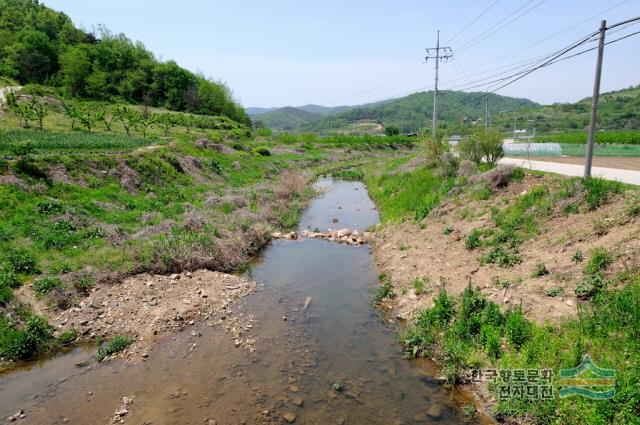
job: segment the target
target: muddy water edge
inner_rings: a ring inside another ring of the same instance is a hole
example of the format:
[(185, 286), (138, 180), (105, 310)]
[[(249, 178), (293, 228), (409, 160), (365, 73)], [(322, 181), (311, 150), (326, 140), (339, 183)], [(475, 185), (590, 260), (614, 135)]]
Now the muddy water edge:
[[(260, 289), (226, 312), (191, 327), (158, 345), (144, 363), (127, 365), (120, 359), (96, 366), (93, 351), (81, 347), (47, 360), (0, 376), (0, 418), (24, 409), (23, 423), (44, 424), (88, 424), (111, 423), (151, 424), (274, 424), (292, 422), (306, 424), (400, 424), (426, 423), (460, 424), (467, 423), (452, 394), (443, 390), (422, 363), (404, 360), (400, 349), (394, 340), (394, 330), (383, 323), (370, 303), (377, 278), (368, 246), (349, 246), (323, 240), (275, 240), (252, 265), (248, 276), (260, 283)], [(315, 199), (303, 215), (299, 229), (324, 230), (331, 227), (363, 230), (378, 221), (378, 215), (362, 183), (321, 179), (316, 184), (323, 194)], [(242, 335), (234, 340), (225, 330), (233, 327), (242, 328)], [(254, 350), (245, 349), (249, 340)]]

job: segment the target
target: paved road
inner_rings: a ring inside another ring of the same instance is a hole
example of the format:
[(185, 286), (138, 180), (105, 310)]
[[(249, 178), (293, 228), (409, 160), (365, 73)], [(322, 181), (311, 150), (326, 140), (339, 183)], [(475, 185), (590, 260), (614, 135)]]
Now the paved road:
[[(583, 176), (584, 170), (584, 166), (580, 165), (559, 163), (552, 162), (521, 159), (517, 158), (504, 158), (499, 162), (502, 164), (510, 164), (525, 168), (541, 171), (550, 172), (570, 176)], [(592, 167), (592, 176), (604, 178), (609, 180), (613, 180), (636, 185), (640, 185), (640, 171), (599, 167)]]

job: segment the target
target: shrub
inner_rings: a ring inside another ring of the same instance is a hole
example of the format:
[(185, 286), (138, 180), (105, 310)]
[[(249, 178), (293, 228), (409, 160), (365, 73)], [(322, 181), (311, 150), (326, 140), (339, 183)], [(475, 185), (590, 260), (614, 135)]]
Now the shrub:
[(544, 294), (549, 297), (556, 297), (562, 294), (564, 292), (563, 291), (562, 287), (558, 286), (553, 286), (555, 287), (548, 288), (544, 290)]
[(549, 272), (543, 262), (537, 262), (532, 273), (532, 277), (541, 277), (549, 274)]
[(452, 297), (448, 295), (447, 291), (443, 288), (441, 288), (438, 295), (434, 301), (434, 305), (430, 311), (429, 309), (429, 319), (436, 324), (443, 326), (448, 324), (455, 315), (455, 303)]
[(386, 299), (391, 299), (395, 298), (395, 294), (393, 291), (393, 286), (391, 281), (389, 277), (385, 275), (381, 275), (379, 279), (380, 283), (376, 288), (374, 292), (373, 299), (373, 304), (379, 304)]
[(61, 201), (54, 199), (49, 198), (38, 202), (35, 207), (38, 214), (46, 215), (59, 214), (64, 213), (64, 207)]
[(593, 250), (592, 254), (584, 268), (584, 272), (590, 275), (593, 275), (605, 270), (606, 270), (613, 260), (612, 256), (609, 251), (605, 248), (600, 247)]
[(510, 251), (500, 246), (496, 246), (488, 253), (482, 257), (482, 262), (487, 263), (496, 264), (502, 267), (511, 267), (522, 262), (522, 257), (518, 253)]
[(6, 258), (8, 262), (12, 266), (14, 271), (18, 273), (34, 274), (39, 272), (35, 258), (28, 251), (21, 249), (16, 250), (10, 250)]
[(496, 359), (500, 357), (501, 353), (500, 335), (499, 330), (490, 325), (486, 324), (481, 326), (480, 333), (480, 339), (482, 344), (486, 351), (488, 356), (493, 359)]
[(24, 158), (36, 151), (36, 144), (31, 140), (26, 140), (22, 141), (16, 142), (10, 145), (10, 152), (14, 155), (18, 157)]
[(465, 242), (465, 246), (468, 250), (472, 250), (480, 246), (480, 238), (483, 232), (479, 229), (474, 229), (468, 236)]
[(57, 339), (59, 344), (64, 345), (69, 345), (73, 343), (77, 338), (78, 336), (78, 332), (74, 329), (69, 329), (64, 331), (59, 335)]
[(8, 304), (13, 298), (13, 292), (11, 288), (0, 284), (0, 306), (4, 306)]
[(42, 316), (31, 315), (27, 320), (22, 329), (17, 329), (10, 323), (4, 317), (0, 319), (0, 357), (4, 357), (12, 360), (20, 360), (29, 358), (33, 356), (39, 351), (46, 348), (52, 336), (52, 328)]
[(413, 284), (414, 289), (416, 295), (421, 295), (425, 290), (425, 285), (429, 282), (429, 278), (427, 277), (419, 277), (414, 279)]
[(581, 262), (585, 259), (584, 255), (580, 249), (576, 250), (572, 256), (572, 260), (576, 263)]
[(260, 147), (255, 149), (255, 152), (261, 156), (271, 156), (271, 154), (269, 150), (267, 148), (263, 147)]
[(82, 276), (73, 280), (73, 285), (77, 292), (84, 294), (88, 293), (95, 284), (95, 280), (88, 276)]
[(437, 163), (435, 173), (438, 177), (442, 178), (453, 177), (457, 176), (458, 172), (459, 162), (458, 158), (450, 152), (445, 152), (437, 158)]
[(494, 164), (504, 155), (502, 137), (501, 133), (493, 129), (480, 129), (470, 136), (462, 140), (457, 146), (462, 158), (472, 161), (478, 164), (484, 160), (490, 164)]
[(127, 336), (116, 336), (105, 344), (99, 347), (97, 353), (96, 357), (99, 362), (103, 361), (106, 357), (117, 353), (122, 351), (126, 348), (133, 343), (133, 339)]
[(467, 159), (460, 161), (460, 163), (458, 169), (458, 175), (464, 177), (470, 177), (476, 174), (478, 170), (478, 168), (475, 162)]
[(579, 282), (575, 290), (576, 296), (581, 299), (589, 299), (593, 297), (597, 294), (601, 292), (607, 286), (608, 282), (600, 273), (592, 275), (585, 278)]
[(19, 286), (19, 281), (16, 274), (13, 266), (9, 263), (5, 262), (6, 263), (0, 263), (0, 287), (14, 288)]
[(396, 136), (400, 134), (400, 129), (396, 126), (392, 125), (388, 125), (390, 126), (385, 127), (384, 131), (385, 135), (390, 137), (392, 136)]
[(509, 310), (506, 315), (505, 322), (505, 332), (508, 341), (518, 350), (528, 341), (531, 335), (531, 324), (524, 316), (520, 307), (516, 307)]
[(53, 276), (47, 276), (38, 280), (34, 283), (34, 287), (35, 291), (42, 295), (47, 294), (56, 288), (64, 288), (64, 284), (60, 278)]

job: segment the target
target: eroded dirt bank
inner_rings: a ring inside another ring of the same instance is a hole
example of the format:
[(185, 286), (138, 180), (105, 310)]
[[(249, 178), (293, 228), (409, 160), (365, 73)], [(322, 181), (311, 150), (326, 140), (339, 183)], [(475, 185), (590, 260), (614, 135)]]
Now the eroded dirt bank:
[[(496, 190), (488, 200), (475, 200), (464, 194), (446, 199), (421, 222), (387, 223), (372, 234), (371, 243), (379, 270), (390, 277), (396, 290), (396, 298), (389, 303), (395, 316), (405, 320), (410, 318), (415, 311), (432, 305), (434, 297), (441, 286), (454, 295), (461, 293), (470, 281), (493, 301), (506, 307), (516, 304), (521, 305), (527, 316), (540, 323), (557, 320), (575, 314), (577, 306), (576, 285), (585, 275), (583, 261), (576, 261), (575, 253), (580, 252), (586, 258), (595, 248), (605, 248), (612, 252), (614, 260), (607, 272), (612, 275), (625, 268), (637, 266), (640, 249), (640, 219), (628, 215), (629, 197), (622, 195), (596, 210), (567, 215), (560, 211), (561, 205), (540, 225), (538, 234), (525, 241), (519, 249), (522, 261), (508, 268), (480, 261), (490, 248), (467, 249), (469, 234), (478, 229), (496, 229), (491, 213), (496, 209), (503, 209), (534, 189), (559, 178), (550, 176), (526, 175), (523, 181), (510, 183), (508, 187)], [(418, 295), (414, 285), (415, 279), (425, 280), (425, 288)], [(543, 264), (546, 269), (540, 276), (534, 276), (537, 264)]]

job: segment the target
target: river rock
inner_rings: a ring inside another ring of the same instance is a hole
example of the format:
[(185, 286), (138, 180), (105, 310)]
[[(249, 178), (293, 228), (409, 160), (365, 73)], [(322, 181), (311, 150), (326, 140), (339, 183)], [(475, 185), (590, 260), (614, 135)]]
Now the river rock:
[(299, 407), (302, 407), (304, 403), (304, 401), (302, 397), (295, 397), (291, 400), (292, 404), (293, 404)]
[(439, 405), (434, 403), (430, 407), (427, 411), (426, 414), (431, 418), (436, 419), (440, 418), (442, 414), (442, 410), (440, 406)]
[(291, 412), (286, 412), (283, 416), (283, 417), (287, 423), (292, 423), (296, 421), (296, 417), (295, 413)]

